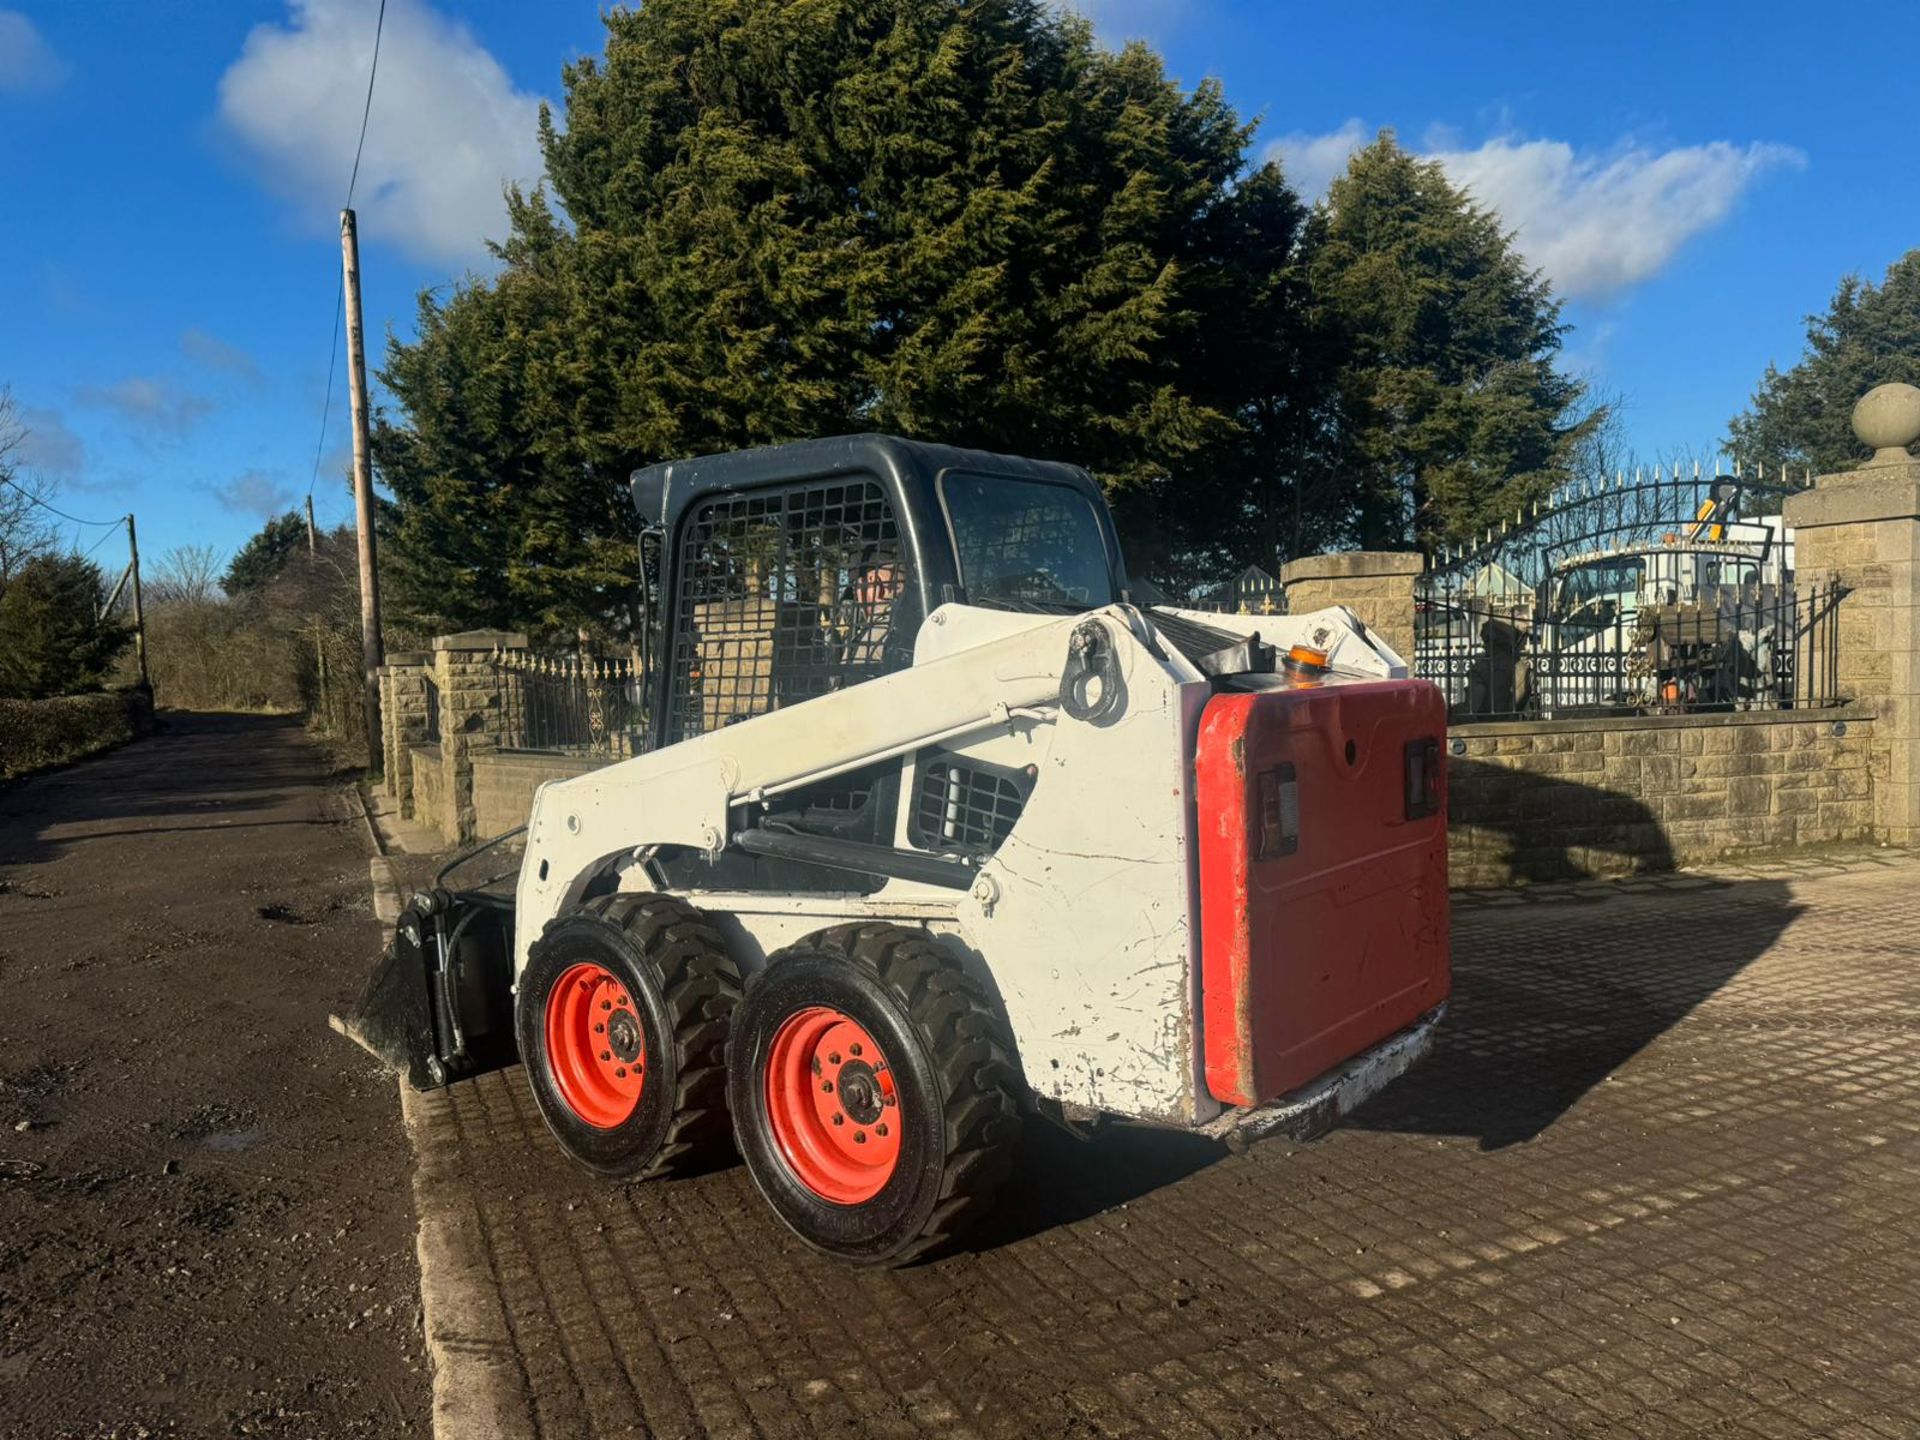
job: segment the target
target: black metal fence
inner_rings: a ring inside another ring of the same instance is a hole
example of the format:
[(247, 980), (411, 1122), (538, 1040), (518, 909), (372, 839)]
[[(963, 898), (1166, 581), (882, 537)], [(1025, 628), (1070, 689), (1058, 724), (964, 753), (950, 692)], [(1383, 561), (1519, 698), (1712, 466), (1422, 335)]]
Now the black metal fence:
[(648, 715), (645, 689), (632, 658), (604, 658), (582, 655), (539, 656), (517, 651), (499, 651), (492, 656), (504, 710), (503, 747), (618, 760), (644, 750)]
[(1415, 672), (1440, 686), (1456, 719), (1562, 718), (1579, 715), (1624, 715), (1797, 708), (1838, 703), (1839, 608), (1846, 591), (1832, 582), (1795, 586), (1751, 586), (1687, 600), (1608, 602), (1572, 614), (1543, 612), (1535, 605), (1494, 600), (1420, 601), (1416, 615)]
[(421, 672), (425, 701), (425, 734), (437, 744), (441, 734), (440, 723), (441, 709), (439, 688), (430, 669)]

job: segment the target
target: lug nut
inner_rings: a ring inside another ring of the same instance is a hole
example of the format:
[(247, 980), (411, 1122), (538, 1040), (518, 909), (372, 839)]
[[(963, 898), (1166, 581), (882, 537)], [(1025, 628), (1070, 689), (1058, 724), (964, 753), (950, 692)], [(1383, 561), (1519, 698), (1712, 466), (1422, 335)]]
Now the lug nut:
[(832, 1118), (832, 1123), (836, 1126), (841, 1126), (844, 1122), (844, 1114), (836, 1113)]
[(859, 1043), (853, 1043), (850, 1048), (851, 1054), (856, 1057), (863, 1055), (863, 1046)]
[(880, 1123), (876, 1128), (876, 1132), (879, 1136), (884, 1137), (889, 1133), (886, 1123)]
[(603, 999), (601, 1003), (603, 1010), (611, 1010), (612, 1006), (611, 1002)]
[(829, 1055), (828, 1060), (830, 1064), (837, 1065), (841, 1063), (841, 1056), (837, 1051)]
[(856, 1143), (865, 1144), (866, 1137), (864, 1132), (857, 1131), (854, 1137)]
[(611, 1056), (609, 1051), (602, 1051), (600, 1054), (600, 1058), (604, 1061), (610, 1061)]
[(834, 1086), (832, 1081), (826, 1081), (822, 1083), (822, 1090), (826, 1093), (832, 1093)]
[(627, 1070), (623, 1067), (616, 1069), (616, 1074), (617, 1078), (625, 1078), (627, 1075)]
[(595, 1033), (604, 1033), (605, 1029), (605, 1025), (602, 1023), (596, 1023), (595, 1028), (594, 1026)]

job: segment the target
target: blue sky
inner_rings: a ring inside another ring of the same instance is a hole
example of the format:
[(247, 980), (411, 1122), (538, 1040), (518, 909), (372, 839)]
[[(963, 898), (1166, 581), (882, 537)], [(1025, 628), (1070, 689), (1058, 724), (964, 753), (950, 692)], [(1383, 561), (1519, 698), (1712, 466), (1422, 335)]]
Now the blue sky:
[[(1913, 85), (1893, 80), (1920, 49), (1920, 6), (1878, 7), (1870, 20), (1840, 28), (1832, 8), (1767, 0), (1739, 3), (1278, 3), (1274, 0), (1084, 0), (1106, 39), (1147, 38), (1186, 84), (1215, 75), (1309, 194), (1376, 128), (1390, 125), (1497, 208), (1567, 299), (1569, 362), (1626, 401), (1630, 440), (1648, 455), (1711, 444), (1767, 364), (1799, 354), (1805, 313), (1821, 308), (1844, 272), (1877, 276), (1920, 237), (1912, 179)], [(25, 453), (77, 515), (139, 514), (144, 551), (205, 542), (230, 552), (268, 515), (298, 504), (313, 473), (338, 272), (336, 220), (353, 154), (376, 0), (205, 0), (195, 4), (100, 0), (0, 0), (0, 277), (0, 373), (31, 429)], [(487, 265), (482, 238), (500, 233), (502, 179), (537, 179), (534, 106), (559, 95), (562, 63), (598, 50), (602, 32), (593, 0), (391, 0), (359, 198), (369, 337), (409, 333), (417, 292)], [(323, 524), (347, 519), (345, 399), (338, 381), (315, 497)]]

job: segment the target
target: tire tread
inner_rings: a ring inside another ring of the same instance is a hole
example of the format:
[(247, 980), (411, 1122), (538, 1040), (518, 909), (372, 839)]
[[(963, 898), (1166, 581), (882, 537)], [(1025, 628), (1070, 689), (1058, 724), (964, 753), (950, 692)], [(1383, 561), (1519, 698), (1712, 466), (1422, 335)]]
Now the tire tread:
[(896, 994), (927, 1041), (943, 1091), (945, 1165), (941, 1192), (921, 1234), (890, 1259), (892, 1264), (906, 1264), (944, 1248), (988, 1209), (1010, 1172), (1020, 1125), (1020, 1071), (1010, 1030), (987, 994), (926, 932), (887, 923), (853, 923), (821, 931), (800, 942), (867, 969)]
[(595, 914), (621, 931), (655, 972), (673, 1024), (671, 1036), (677, 1080), (670, 1121), (653, 1159), (629, 1178), (636, 1180), (652, 1179), (703, 1164), (731, 1147), (731, 1126), (725, 1098), (725, 1053), (730, 1017), (743, 992), (739, 975), (721, 934), (703, 912), (677, 897), (651, 892), (619, 892), (587, 900), (576, 910)]

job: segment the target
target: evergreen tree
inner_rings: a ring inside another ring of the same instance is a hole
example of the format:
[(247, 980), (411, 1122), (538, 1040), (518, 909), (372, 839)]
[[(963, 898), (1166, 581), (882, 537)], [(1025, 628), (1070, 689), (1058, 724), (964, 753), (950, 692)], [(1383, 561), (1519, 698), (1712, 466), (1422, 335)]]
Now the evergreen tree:
[(306, 526), (303, 517), (294, 511), (270, 520), (236, 552), (221, 581), (222, 588), (232, 597), (260, 590), (282, 571), (289, 557), (306, 546)]
[(0, 594), (0, 698), (35, 699), (97, 688), (111, 664), (132, 638), (129, 629), (97, 614), (105, 592), (100, 570), (88, 561), (71, 556), (42, 556), (25, 561), (9, 578)]
[(819, 435), (873, 429), (1087, 464), (1135, 517), (1136, 564), (1167, 573), (1199, 548), (1231, 554), (1271, 531), (1283, 466), (1307, 429), (1302, 290), (1294, 265), (1300, 206), (1275, 169), (1247, 165), (1249, 134), (1212, 82), (1185, 93), (1145, 47), (1103, 51), (1085, 23), (1036, 0), (650, 0), (642, 9), (609, 11), (606, 54), (565, 70), (566, 130), (543, 115), (542, 140), (551, 190), (512, 196), (500, 274), (421, 301), (417, 341), (390, 344), (383, 379), (404, 412), (380, 425), (375, 455), (396, 503), (388, 516), (400, 607), (446, 625), (518, 623), (558, 629), (614, 620), (633, 573), (634, 522), (621, 482), (641, 462)]
[(1855, 274), (1844, 277), (1825, 314), (1807, 317), (1807, 348), (1802, 358), (1784, 373), (1770, 363), (1748, 408), (1729, 421), (1729, 446), (1741, 457), (1770, 466), (1781, 463), (1822, 473), (1849, 469), (1869, 456), (1851, 432), (1850, 417), (1855, 402), (1877, 384), (1892, 381), (1920, 384), (1920, 248), (1895, 261), (1878, 287)]
[(1576, 414), (1586, 387), (1553, 368), (1563, 333), (1557, 304), (1543, 278), (1529, 270), (1495, 217), (1450, 183), (1438, 163), (1409, 156), (1385, 130), (1371, 146), (1356, 154), (1308, 223), (1305, 260), (1318, 333), (1337, 348), (1335, 467), (1352, 485), (1332, 502), (1350, 505), (1353, 535), (1364, 547), (1389, 548), (1464, 540), (1540, 498), (1568, 476), (1574, 448), (1601, 414)]

